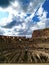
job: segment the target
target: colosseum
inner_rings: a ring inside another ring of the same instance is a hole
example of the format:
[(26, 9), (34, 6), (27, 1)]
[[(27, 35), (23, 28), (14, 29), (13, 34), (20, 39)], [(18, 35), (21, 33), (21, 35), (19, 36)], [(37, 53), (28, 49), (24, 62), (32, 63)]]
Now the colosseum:
[(0, 63), (49, 63), (49, 29), (47, 28), (48, 29), (36, 30), (34, 31), (31, 38), (22, 37), (16, 36), (1, 36), (0, 34)]

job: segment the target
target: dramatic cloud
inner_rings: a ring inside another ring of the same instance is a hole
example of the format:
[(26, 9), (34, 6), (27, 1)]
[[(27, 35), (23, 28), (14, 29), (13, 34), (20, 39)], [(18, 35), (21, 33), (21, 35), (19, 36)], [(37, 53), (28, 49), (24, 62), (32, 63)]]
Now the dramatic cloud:
[[(32, 34), (33, 30), (36, 30), (36, 29), (42, 29), (48, 26), (49, 27), (48, 24), (49, 24), (48, 22), (45, 21), (49, 21), (49, 19), (47, 19), (47, 14), (48, 12), (44, 10), (44, 8), (42, 6), (45, 1), (45, 0), (38, 0), (36, 1), (36, 0), (15, 0), (13, 1), (13, 0), (4, 0), (3, 2), (0, 0), (0, 35), (8, 35), (8, 36), (21, 36), (22, 35), (22, 36), (28, 36), (28, 37), (31, 37), (31, 34)], [(6, 3), (8, 1), (8, 3)], [(6, 7), (7, 5), (8, 7)], [(5, 2), (6, 1), (6, 2)], [(5, 3), (4, 2), (5, 2)], [(5, 8), (4, 8), (5, 7)]]
[(11, 1), (15, 1), (13, 0), (0, 0), (0, 7), (1, 7), (5, 8), (9, 6)]
[(33, 24), (34, 25), (29, 28), (32, 30), (34, 30), (47, 28), (49, 27), (49, 18), (47, 18), (47, 14), (48, 12), (44, 10), (45, 9), (41, 6), (36, 14), (37, 17), (38, 15), (39, 22), (34, 21), (36, 22)]

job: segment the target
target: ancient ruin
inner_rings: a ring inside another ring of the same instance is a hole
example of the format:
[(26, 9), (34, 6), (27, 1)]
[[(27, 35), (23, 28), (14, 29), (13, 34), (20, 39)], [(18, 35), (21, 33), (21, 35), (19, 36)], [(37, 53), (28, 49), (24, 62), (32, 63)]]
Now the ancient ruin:
[(36, 30), (34, 31), (32, 35), (32, 38), (20, 37), (16, 36), (18, 37), (14, 36), (1, 36), (0, 34), (0, 63), (49, 63), (49, 29), (47, 28), (48, 29)]

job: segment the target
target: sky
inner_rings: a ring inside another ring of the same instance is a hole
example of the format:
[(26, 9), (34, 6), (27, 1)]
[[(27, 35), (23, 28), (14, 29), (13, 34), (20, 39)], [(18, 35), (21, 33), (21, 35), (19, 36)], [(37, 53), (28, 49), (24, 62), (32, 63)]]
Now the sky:
[(11, 36), (22, 36), (31, 37), (34, 30), (42, 29), (49, 28), (49, 0), (0, 0), (0, 35)]

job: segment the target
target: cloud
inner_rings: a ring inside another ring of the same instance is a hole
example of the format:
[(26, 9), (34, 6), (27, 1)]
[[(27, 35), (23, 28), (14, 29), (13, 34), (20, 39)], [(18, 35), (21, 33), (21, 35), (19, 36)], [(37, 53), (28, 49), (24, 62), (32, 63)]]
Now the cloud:
[(34, 31), (35, 30), (42, 29), (49, 28), (49, 18), (47, 19), (45, 19), (41, 21), (34, 25), (35, 26), (30, 27), (30, 29)]
[[(47, 14), (48, 12), (44, 10), (45, 9), (41, 6), (36, 13), (36, 16), (38, 16), (39, 22), (36, 22), (35, 20), (35, 24), (32, 24), (34, 25), (30, 27), (30, 30), (34, 31), (35, 30), (47, 28), (49, 27), (49, 18), (47, 18)], [(34, 20), (33, 19), (33, 21), (34, 21)]]
[(49, 28), (49, 18), (47, 18), (45, 22), (45, 27), (48, 28)]
[(12, 28), (15, 24), (16, 26), (16, 21), (15, 20), (13, 21), (12, 22), (7, 24), (7, 25), (1, 27), (8, 28)]
[[(4, 32), (1, 34), (11, 36), (22, 36), (20, 35), (24, 36), (28, 36), (31, 37), (31, 35), (33, 31), (33, 30), (38, 29), (45, 28), (47, 26), (46, 23), (47, 22), (42, 22), (46, 20), (46, 18), (47, 12), (43, 9), (41, 5), (46, 1), (44, 0), (39, 0), (35, 1), (37, 0), (31, 0), (29, 1), (27, 0), (22, 1), (24, 0), (15, 0), (14, 2), (10, 1), (10, 3), (9, 7), (5, 8), (0, 7), (0, 11), (5, 12), (3, 13), (8, 12), (8, 17), (1, 18), (0, 22), (0, 26), (1, 32)], [(38, 22), (34, 21), (33, 17), (37, 16), (35, 15), (39, 16), (37, 17), (39, 20), (39, 22), (37, 21)], [(26, 1), (27, 1), (29, 2), (26, 3)], [(30, 14), (29, 16), (27, 15)], [(24, 5), (22, 4), (24, 3)], [(28, 5), (29, 3), (29, 7)], [(40, 13), (41, 11), (41, 15)], [(22, 3), (21, 4), (21, 2), (22, 2)], [(38, 5), (37, 6), (37, 4), (38, 4)], [(40, 8), (40, 6), (41, 6), (41, 7)], [(24, 1), (25, 1), (25, 2), (24, 2)]]
[(47, 16), (47, 14), (48, 12), (44, 10), (45, 9), (41, 6), (38, 11), (36, 15), (38, 15), (38, 18), (41, 20), (46, 18)]
[(27, 11), (29, 3), (30, 3), (30, 0), (19, 0), (20, 5), (25, 12)]
[[(38, 1), (34, 0), (31, 0), (27, 10), (28, 13), (33, 13), (34, 11), (35, 10), (41, 6), (41, 4), (42, 6), (45, 1), (46, 0), (36, 0)], [(38, 5), (37, 6), (37, 4), (38, 4)]]
[(4, 30), (0, 27), (0, 35), (3, 35), (4, 34)]
[(6, 8), (7, 7), (11, 4), (9, 3), (15, 0), (0, 0), (0, 7)]

